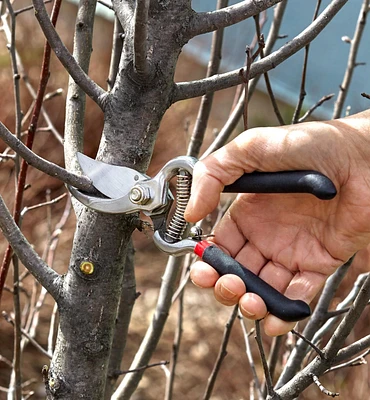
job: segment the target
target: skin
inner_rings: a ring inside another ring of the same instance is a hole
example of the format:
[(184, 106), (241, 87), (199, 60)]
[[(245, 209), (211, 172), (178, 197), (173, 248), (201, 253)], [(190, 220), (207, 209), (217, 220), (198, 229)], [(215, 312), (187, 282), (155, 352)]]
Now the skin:
[[(366, 247), (370, 242), (370, 110), (350, 117), (326, 122), (315, 122), (272, 128), (256, 128), (244, 132), (227, 145), (196, 164), (193, 179), (192, 195), (184, 217), (190, 222), (196, 222), (205, 217), (217, 207), (224, 186), (232, 183), (243, 174), (257, 170), (266, 172), (309, 169), (317, 170), (329, 177), (335, 185), (338, 193), (334, 200), (326, 201), (318, 200), (313, 195), (299, 194), (290, 195), (246, 194), (239, 195), (215, 229), (213, 241), (249, 269), (290, 298), (303, 300), (310, 303), (319, 291), (327, 278), (356, 252)], [(294, 323), (287, 323), (267, 313), (263, 300), (257, 295), (245, 292), (245, 287), (241, 279), (233, 275), (219, 276), (213, 268), (203, 262), (198, 262), (192, 267), (191, 280), (198, 286), (204, 288), (214, 287), (214, 293), (217, 300), (226, 305), (239, 304), (242, 313), (249, 319), (264, 319), (264, 328), (267, 335), (274, 336), (284, 334), (293, 328)]]

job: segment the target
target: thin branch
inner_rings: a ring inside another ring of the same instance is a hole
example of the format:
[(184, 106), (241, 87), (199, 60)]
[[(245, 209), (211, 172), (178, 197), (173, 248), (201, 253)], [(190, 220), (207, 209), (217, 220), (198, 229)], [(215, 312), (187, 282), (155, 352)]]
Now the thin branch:
[(113, 5), (103, 0), (98, 0), (97, 2), (102, 5), (106, 7), (111, 10), (114, 10), (113, 6), (111, 6)]
[(370, 335), (367, 335), (359, 340), (345, 347), (340, 350), (335, 358), (334, 363), (338, 363), (348, 359), (359, 353), (365, 349), (368, 349), (370, 346)]
[(190, 37), (193, 37), (202, 34), (214, 31), (218, 29), (230, 26), (256, 15), (282, 1), (283, 0), (261, 0), (259, 1), (247, 0), (216, 11), (197, 13), (193, 17), (188, 30)]
[(335, 94), (331, 94), (324, 96), (315, 104), (300, 118), (299, 117), (298, 123), (304, 122), (313, 112), (325, 102), (331, 99), (334, 95)]
[(320, 390), (322, 393), (326, 395), (334, 398), (335, 397), (339, 396), (339, 393), (332, 392), (328, 390), (323, 386), (319, 380), (319, 379), (316, 375), (312, 374), (311, 376), (313, 381)]
[[(14, 12), (15, 16), (17, 16), (22, 13), (32, 10), (34, 8), (33, 5), (29, 5), (29, 6), (24, 7), (20, 9), (15, 10)], [(52, 0), (44, 0), (44, 4), (47, 4), (52, 2)]]
[(297, 331), (293, 329), (290, 331), (295, 335), (299, 337), (301, 339), (307, 344), (322, 358), (324, 357), (324, 355), (323, 351), (319, 348), (312, 342), (309, 340), (303, 335)]
[[(345, 299), (338, 304), (335, 311), (339, 311), (345, 309), (350, 306), (358, 294), (365, 280), (369, 276), (369, 272), (364, 274), (360, 274), (357, 278), (349, 294), (345, 298)], [(319, 329), (315, 332), (315, 334), (312, 339), (313, 343), (318, 343), (323, 336), (334, 326), (337, 321), (339, 321), (341, 315), (339, 315), (331, 318)]]
[(22, 217), (28, 212), (39, 208), (52, 205), (57, 203), (65, 197), (67, 196), (67, 193), (63, 193), (63, 194), (55, 198), (48, 201), (37, 204), (32, 206), (24, 207), (21, 213)]
[[(65, 166), (68, 171), (78, 173), (82, 173), (77, 159), (77, 152), (83, 152), (86, 96), (84, 88), (75, 80), (74, 76), (70, 76), (68, 86), (66, 106), (66, 110), (64, 140), (64, 152)], [(73, 53), (73, 58), (77, 63), (84, 74), (88, 74), (92, 51), (92, 40), (94, 27), (96, 6), (96, 0), (89, 1), (80, 1), (78, 6), (74, 36)]]
[(0, 138), (26, 161), (30, 165), (45, 173), (81, 190), (89, 192), (95, 191), (91, 182), (87, 177), (76, 175), (67, 171), (63, 168), (40, 157), (30, 150), (19, 140), (0, 122)]
[(5, 237), (11, 245), (14, 251), (23, 264), (48, 291), (56, 301), (59, 297), (61, 288), (61, 276), (49, 268), (33, 249), (15, 223), (1, 196), (0, 197), (0, 229), (2, 230)]
[[(233, 108), (230, 116), (216, 138), (203, 155), (202, 158), (203, 158), (224, 145), (236, 127), (240, 119), (244, 109), (244, 99), (241, 93), (237, 105)], [(284, 13), (286, 8), (287, 0), (284, 0), (277, 5), (274, 11), (274, 16), (265, 45), (265, 54), (270, 54), (271, 51), (278, 37), (279, 31), (282, 21)], [(260, 76), (256, 76), (250, 83), (248, 96), (250, 99), (253, 94)]]
[[(319, 329), (327, 320), (327, 313), (332, 300), (340, 284), (346, 275), (351, 264), (352, 258), (350, 261), (338, 268), (336, 272), (327, 279), (317, 305), (303, 332), (304, 337), (314, 342), (313, 338)], [(287, 362), (276, 384), (276, 388), (279, 388), (292, 379), (299, 370), (305, 356), (306, 356), (308, 347), (307, 343), (300, 339), (290, 354)]]
[[(175, 285), (177, 281), (178, 274), (182, 259), (181, 257), (169, 257), (169, 259), (164, 274), (162, 278), (162, 282), (156, 308), (154, 312), (152, 321), (129, 369), (136, 369), (141, 367), (147, 365), (156, 347), (159, 340), (168, 316)], [(126, 375), (112, 396), (111, 400), (117, 400), (130, 399), (131, 395), (136, 389), (145, 370), (137, 370), (136, 372)]]
[[(268, 365), (268, 370), (270, 371), (271, 379), (274, 380), (274, 376), (275, 372), (279, 359), (279, 355), (282, 343), (283, 343), (283, 335), (279, 336), (274, 337), (270, 348), (269, 356), (267, 361)], [(265, 384), (263, 388), (263, 399), (265, 399), (267, 394), (267, 385)]]
[[(349, 0), (333, 0), (325, 9), (318, 18), (292, 40), (285, 44), (281, 48), (259, 61), (254, 63), (251, 68), (250, 75), (251, 79), (268, 71), (274, 68), (301, 49), (316, 38), (319, 34), (329, 23), (339, 11)], [(178, 83), (174, 88), (174, 92), (172, 102), (174, 102), (200, 96), (209, 92), (225, 89), (242, 83), (242, 78), (240, 75), (240, 69), (192, 82)]]
[[(210, 92), (202, 96), (201, 102), (188, 149), (188, 156), (199, 157), (200, 148), (203, 142), (213, 102), (214, 93)], [(224, 29), (220, 28), (213, 33), (210, 58), (206, 76), (209, 77), (214, 75), (218, 72), (221, 62), (222, 55), (221, 51), (222, 47), (224, 33)], [(217, 5), (217, 10), (224, 8), (228, 5), (228, 0), (218, 0)]]
[[(173, 303), (175, 296), (178, 301), (178, 307), (177, 322), (174, 340), (173, 341), (172, 349), (170, 366), (166, 384), (165, 395), (164, 400), (171, 400), (173, 397), (173, 390), (176, 373), (177, 362), (180, 349), (181, 342), (183, 330), (184, 304), (184, 300), (185, 286), (183, 282), (187, 283), (190, 272), (190, 266), (192, 258), (191, 254), (187, 254), (184, 258), (183, 266), (179, 286), (176, 292), (171, 299), (172, 303)], [(176, 293), (180, 294), (176, 297)]]
[(22, 396), (21, 385), (22, 381), (21, 360), (21, 352), (22, 354), (21, 345), (22, 336), (21, 331), (21, 310), (19, 292), (19, 261), (15, 254), (13, 256), (13, 293), (14, 315), (15, 320), (13, 321), (14, 335), (13, 341), (14, 345), (13, 352), (13, 366), (12, 377), (10, 385), (14, 390), (15, 400), (22, 400)]
[(249, 338), (250, 334), (247, 331), (244, 321), (244, 319), (240, 311), (239, 310), (238, 316), (242, 330), (244, 339), (247, 358), (252, 371), (253, 377), (254, 388), (256, 389), (258, 394), (258, 398), (263, 400), (264, 398), (261, 388), (261, 384), (257, 373), (256, 366), (254, 360), (250, 343)]
[[(285, 123), (279, 109), (275, 96), (273, 92), (268, 73), (266, 73), (268, 72), (264, 73), (264, 78), (267, 91), (268, 94), (270, 98), (272, 106), (273, 106), (274, 112), (280, 124), (280, 125), (284, 125)], [(261, 59), (265, 58), (264, 49), (265, 46), (263, 34), (261, 32), (260, 25), (257, 16), (253, 19), (255, 20), (256, 32), (257, 36), (259, 39), (259, 54)]]
[[(38, 89), (34, 105), (31, 122), (27, 132), (27, 138), (25, 146), (22, 144), (27, 151), (32, 153), (32, 148), (40, 114), (42, 104), (49, 76), (49, 69), (51, 52), (50, 47), (46, 41), (45, 43), (43, 57)], [(27, 162), (23, 158), (17, 179), (17, 185), (15, 197), (14, 209), (13, 213), (15, 224), (19, 224), (21, 210), (28, 168)], [(9, 268), (12, 255), (12, 249), (8, 246), (1, 266), (0, 285), (0, 299), (1, 297), (2, 291)], [(55, 2), (52, 10), (52, 14), (50, 23), (52, 26), (56, 24), (58, 17), (61, 4), (61, 0)], [(20, 111), (16, 112), (17, 119), (16, 136), (10, 134), (15, 141), (21, 143), (19, 139), (20, 134), (21, 122)], [(15, 50), (12, 44), (12, 54), (14, 58), (14, 63), (16, 63), (16, 59)], [(8, 8), (11, 15), (12, 15), (12, 8), (9, 1), (8, 3)], [(13, 29), (15, 28), (15, 18), (13, 14)], [(16, 109), (21, 106), (16, 100)], [(17, 156), (19, 156), (20, 152), (16, 150)], [(1, 123), (0, 129), (1, 131), (3, 126), (6, 129)], [(12, 43), (14, 38), (12, 33)], [(17, 68), (14, 64), (12, 68)]]
[(262, 337), (260, 325), (260, 321), (256, 319), (255, 324), (255, 338), (258, 346), (261, 359), (265, 377), (267, 389), (267, 392), (269, 396), (274, 396), (274, 390), (271, 376), (265, 354), (262, 341)]
[(124, 273), (121, 294), (116, 320), (116, 322), (108, 369), (108, 377), (105, 390), (105, 399), (110, 399), (115, 388), (119, 375), (115, 374), (115, 371), (119, 370), (126, 347), (128, 334), (133, 307), (137, 298), (134, 257), (134, 249), (132, 243), (130, 243), (127, 252), (124, 269)]
[(369, 0), (364, 0), (360, 11), (353, 39), (350, 42), (350, 50), (348, 59), (347, 66), (343, 80), (340, 86), (340, 90), (334, 108), (333, 115), (333, 119), (339, 118), (341, 115), (343, 107), (348, 91), (352, 78), (354, 70), (356, 66), (356, 60), (359, 47), (362, 37), (366, 22), (368, 11), (369, 13)]
[(238, 313), (238, 305), (236, 305), (233, 310), (225, 326), (224, 332), (219, 352), (211, 374), (208, 380), (207, 386), (205, 392), (203, 396), (203, 400), (207, 400), (211, 398), (212, 392), (219, 372), (223, 361), (227, 354), (227, 347), (229, 340), (233, 324)]
[[(306, 94), (306, 90), (305, 90), (307, 74), (308, 58), (309, 54), (310, 44), (305, 45), (304, 53), (304, 57), (302, 71), (300, 90), (299, 99), (297, 103), (296, 107), (294, 111), (292, 120), (292, 124), (295, 124), (299, 122), (299, 118), (302, 108), (303, 104)], [(313, 20), (317, 18), (321, 4), (321, 0), (317, 0), (317, 1), (314, 13)]]
[(313, 361), (300, 372), (294, 375), (291, 380), (282, 387), (276, 391), (279, 396), (285, 400), (290, 400), (294, 398), (312, 383), (312, 375), (321, 376), (332, 364), (335, 359), (336, 355), (345, 342), (346, 339), (353, 329), (353, 327), (358, 320), (365, 308), (367, 307), (370, 296), (370, 276), (368, 276), (362, 288), (349, 312), (345, 316), (324, 349), (325, 358), (316, 357)]
[(112, 52), (110, 64), (109, 74), (107, 82), (109, 92), (113, 88), (119, 68), (119, 64), (123, 47), (124, 36), (124, 32), (121, 24), (118, 18), (115, 16), (114, 26)]
[(134, 369), (124, 370), (120, 370), (114, 371), (113, 376), (115, 378), (121, 375), (123, 375), (141, 371), (158, 366), (162, 366), (167, 365), (170, 363), (167, 361), (162, 361), (150, 364), (140, 367)]
[(83, 70), (79, 65), (74, 57), (70, 53), (61, 40), (50, 20), (45, 7), (43, 0), (33, 0), (33, 4), (36, 17), (45, 36), (56, 55), (70, 75), (74, 80), (84, 91), (91, 98), (104, 110), (104, 100), (107, 94), (104, 90), (91, 79)]
[(367, 364), (367, 362), (365, 359), (365, 358), (369, 353), (370, 355), (370, 349), (367, 349), (366, 351), (353, 359), (350, 360), (344, 363), (336, 365), (328, 369), (325, 373), (327, 373), (335, 371), (343, 368), (357, 366)]
[[(51, 360), (52, 356), (52, 355), (47, 352), (31, 335), (29, 335), (27, 331), (21, 328), (20, 330), (23, 336), (25, 336), (30, 343), (42, 354)], [(5, 320), (9, 323), (14, 326), (16, 325), (15, 321), (9, 314), (4, 311), (3, 310), (2, 314)]]
[(136, 5), (134, 17), (134, 68), (137, 74), (142, 78), (147, 76), (149, 72), (149, 66), (147, 58), (147, 45), (148, 37), (147, 39), (148, 25), (148, 16), (150, 0), (137, 0)]

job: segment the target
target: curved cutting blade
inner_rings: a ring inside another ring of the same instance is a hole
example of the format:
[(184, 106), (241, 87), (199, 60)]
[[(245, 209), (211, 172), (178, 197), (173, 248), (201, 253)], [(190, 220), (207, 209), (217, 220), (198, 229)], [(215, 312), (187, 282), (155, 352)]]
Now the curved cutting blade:
[(148, 177), (128, 167), (117, 166), (104, 163), (91, 158), (81, 153), (77, 153), (77, 157), (82, 170), (86, 176), (90, 178), (95, 188), (105, 195), (113, 199), (120, 198), (128, 194), (133, 186), (139, 181), (148, 179)]

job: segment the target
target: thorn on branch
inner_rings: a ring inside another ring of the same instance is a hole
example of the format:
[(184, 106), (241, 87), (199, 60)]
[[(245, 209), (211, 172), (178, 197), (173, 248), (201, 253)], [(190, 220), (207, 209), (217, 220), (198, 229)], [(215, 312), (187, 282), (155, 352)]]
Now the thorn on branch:
[(311, 375), (313, 381), (317, 386), (320, 390), (320, 391), (326, 395), (334, 398), (339, 396), (339, 393), (333, 392), (330, 391), (325, 388), (321, 383), (316, 375), (312, 374)]

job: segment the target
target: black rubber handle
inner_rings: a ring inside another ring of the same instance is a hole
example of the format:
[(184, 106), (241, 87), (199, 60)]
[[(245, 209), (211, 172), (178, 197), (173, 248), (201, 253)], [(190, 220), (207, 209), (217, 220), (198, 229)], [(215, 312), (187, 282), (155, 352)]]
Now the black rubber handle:
[(324, 200), (329, 200), (335, 197), (336, 193), (336, 189), (332, 181), (326, 176), (316, 171), (306, 170), (298, 171), (266, 172), (255, 172), (245, 174), (232, 184), (225, 187), (223, 191), (231, 193), (309, 193), (314, 195), (318, 198)]
[(291, 322), (301, 320), (311, 315), (311, 311), (308, 304), (300, 300), (291, 300), (283, 295), (256, 275), (244, 267), (234, 259), (226, 254), (220, 249), (214, 245), (210, 245), (204, 249), (202, 259), (211, 266), (221, 275), (230, 274), (234, 274), (240, 277), (243, 281), (246, 287), (247, 292), (251, 292), (259, 295), (264, 301), (269, 312), (282, 320)]

